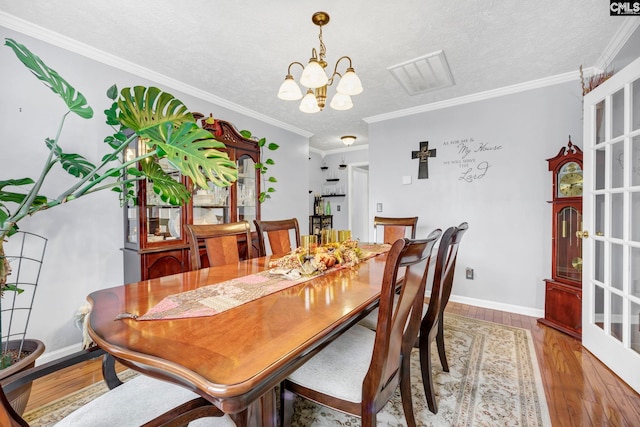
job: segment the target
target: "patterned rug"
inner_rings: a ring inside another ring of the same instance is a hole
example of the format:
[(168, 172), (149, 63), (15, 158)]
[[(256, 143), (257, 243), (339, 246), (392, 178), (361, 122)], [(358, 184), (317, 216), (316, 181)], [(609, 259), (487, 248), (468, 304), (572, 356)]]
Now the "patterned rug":
[[(536, 357), (529, 331), (450, 314), (445, 314), (445, 338), (450, 373), (442, 372), (435, 344), (432, 349), (434, 383), (439, 409), (438, 414), (432, 414), (427, 407), (421, 380), (418, 352), (415, 348), (411, 357), (413, 398), (416, 420), (419, 426), (473, 426), (477, 427), (508, 426), (546, 427), (551, 425)], [(31, 426), (49, 426), (79, 406), (103, 393), (107, 388), (101, 384), (96, 384), (36, 410), (26, 413), (25, 417)], [(359, 418), (337, 412), (298, 398), (294, 405), (293, 425), (297, 427), (318, 426), (360, 426)], [(378, 415), (378, 426), (405, 426), (399, 391)], [(127, 375), (136, 375), (128, 371)]]

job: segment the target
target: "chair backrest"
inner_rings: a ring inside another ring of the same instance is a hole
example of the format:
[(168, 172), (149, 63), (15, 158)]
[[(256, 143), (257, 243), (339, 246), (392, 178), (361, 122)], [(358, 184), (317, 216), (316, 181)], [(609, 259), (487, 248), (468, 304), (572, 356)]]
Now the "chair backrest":
[(463, 236), (468, 229), (468, 222), (463, 222), (457, 227), (452, 239), (449, 255), (447, 260), (446, 273), (443, 279), (440, 312), (440, 318), (442, 318), (442, 314), (447, 304), (451, 294), (456, 263), (459, 246)]
[(378, 227), (383, 227), (383, 238), (382, 243), (392, 244), (397, 240), (407, 237), (407, 230), (409, 233), (409, 239), (415, 239), (416, 228), (417, 226), (418, 217), (380, 217), (376, 216), (374, 219), (374, 241), (378, 243)]
[[(202, 265), (200, 253), (200, 248), (202, 244), (205, 248), (209, 266), (213, 266), (237, 263), (242, 259), (252, 258), (250, 225), (247, 221), (241, 221), (232, 223), (199, 225), (187, 224), (185, 226), (189, 242), (190, 252), (190, 264), (191, 270), (201, 269)], [(244, 244), (239, 245), (238, 240), (239, 236), (245, 240)], [(239, 248), (242, 248), (244, 253), (242, 255)]]
[[(414, 240), (404, 238), (395, 241), (388, 254), (383, 277), (375, 340), (371, 364), (363, 384), (362, 397), (363, 401), (368, 401), (383, 405), (392, 395), (400, 381), (400, 373), (401, 355), (408, 342), (415, 343), (418, 325), (409, 326), (408, 318), (416, 310), (421, 311), (432, 249), (442, 232), (437, 228), (426, 239)], [(399, 269), (405, 267), (400, 296), (394, 301)]]
[(455, 237), (458, 230), (457, 227), (450, 227), (442, 235), (438, 248), (434, 271), (433, 280), (427, 312), (422, 319), (419, 332), (421, 340), (430, 340), (440, 321), (443, 308), (443, 298), (444, 282), (451, 271), (454, 263), (452, 261), (455, 257), (458, 245), (455, 241)]
[(254, 220), (258, 236), (259, 248), (259, 256), (267, 256), (266, 245), (266, 239), (268, 239), (270, 250), (273, 255), (283, 255), (289, 253), (293, 249), (290, 235), (290, 231), (293, 231), (295, 236), (295, 247), (300, 247), (300, 234), (298, 222), (296, 218), (266, 221), (262, 220)]

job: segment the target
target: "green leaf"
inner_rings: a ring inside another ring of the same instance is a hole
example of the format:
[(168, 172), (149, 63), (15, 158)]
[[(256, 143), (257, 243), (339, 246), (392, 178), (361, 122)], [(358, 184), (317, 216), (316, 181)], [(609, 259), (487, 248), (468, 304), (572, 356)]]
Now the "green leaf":
[(267, 148), (272, 151), (273, 151), (277, 150), (280, 146), (278, 144), (274, 143), (270, 143)]
[(264, 165), (262, 164), (264, 163), (256, 163), (255, 165), (255, 169), (262, 169)]
[(259, 138), (258, 145), (259, 147), (263, 147), (266, 143), (266, 138), (261, 138), (260, 140)]
[(154, 129), (162, 125), (169, 125), (178, 127), (185, 122), (190, 122), (195, 123), (193, 116), (182, 102), (169, 93), (163, 92), (159, 89), (155, 87), (148, 87), (137, 86), (133, 88), (124, 88), (121, 92), (121, 97), (118, 101), (118, 105), (120, 112), (118, 117), (121, 124), (142, 136), (146, 136), (146, 131), (150, 129)]
[(271, 165), (275, 165), (275, 163), (272, 159), (268, 158), (265, 162), (266, 164)]
[(269, 187), (267, 190), (268, 193), (271, 193), (276, 191), (273, 187)]
[[(9, 186), (17, 186), (30, 185), (35, 183), (31, 178), (23, 178), (21, 179), (12, 179), (4, 181), (0, 181), (0, 201), (10, 202), (18, 204), (22, 202), (27, 196), (27, 194), (17, 193), (4, 190), (4, 187)], [(33, 202), (33, 206), (38, 206), (43, 205), (47, 203), (47, 197), (38, 195)]]
[(278, 182), (276, 178), (274, 177), (269, 177), (268, 180), (268, 182)]
[(107, 91), (107, 96), (109, 99), (114, 100), (117, 98), (118, 94), (117, 86), (114, 83)]
[(250, 139), (252, 135), (252, 133), (248, 130), (241, 130), (239, 133), (245, 138)]
[(155, 162), (141, 162), (142, 166), (142, 172), (153, 185), (153, 191), (160, 196), (163, 201), (175, 205), (179, 205), (187, 203), (191, 197), (191, 193), (186, 188), (183, 184), (175, 180), (163, 170), (159, 164)]
[(63, 169), (73, 176), (79, 178), (83, 178), (91, 173), (96, 167), (82, 156), (77, 154), (65, 154), (60, 147), (56, 145), (54, 141), (48, 138), (44, 141), (49, 149), (54, 151), (54, 154), (60, 162)]
[(167, 159), (185, 175), (191, 178), (195, 184), (202, 188), (208, 188), (207, 179), (215, 185), (221, 187), (229, 185), (237, 180), (237, 167), (235, 162), (229, 159), (228, 153), (222, 150), (226, 148), (224, 144), (214, 139), (212, 134), (208, 131), (200, 128), (193, 122), (181, 123), (180, 128), (176, 129), (169, 123), (147, 131), (147, 135), (155, 142), (158, 148), (166, 152)]
[(65, 81), (56, 71), (50, 68), (37, 56), (28, 50), (25, 46), (14, 41), (13, 39), (7, 38), (4, 45), (10, 46), (20, 61), (40, 80), (55, 93), (61, 97), (71, 111), (83, 118), (91, 118), (93, 115), (93, 110), (87, 103), (86, 98)]
[(115, 126), (121, 123), (119, 122), (118, 117), (118, 103), (114, 102), (109, 109), (103, 111), (107, 120), (106, 121), (107, 124), (111, 126)]

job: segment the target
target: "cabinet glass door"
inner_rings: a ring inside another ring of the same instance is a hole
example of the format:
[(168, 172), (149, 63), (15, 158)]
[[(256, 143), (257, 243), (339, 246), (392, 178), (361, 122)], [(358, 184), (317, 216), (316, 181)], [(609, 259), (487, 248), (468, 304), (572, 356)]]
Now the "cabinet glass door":
[(242, 155), (237, 161), (238, 165), (237, 194), (237, 220), (240, 221), (244, 220), (248, 221), (253, 230), (254, 226), (253, 220), (257, 219), (256, 211), (257, 203), (257, 197), (256, 192), (257, 188), (255, 163), (252, 158), (247, 155)]
[[(150, 182), (145, 182), (146, 188), (146, 228), (147, 234), (146, 238), (149, 243), (173, 240), (179, 240), (182, 238), (181, 215), (181, 206), (175, 206), (161, 200), (160, 196), (153, 191), (153, 184)], [(162, 159), (159, 163), (164, 171), (177, 181), (181, 181), (181, 175), (166, 159)]]
[(221, 188), (209, 183), (209, 189), (197, 189), (193, 195), (193, 224), (217, 224), (229, 222), (229, 187)]

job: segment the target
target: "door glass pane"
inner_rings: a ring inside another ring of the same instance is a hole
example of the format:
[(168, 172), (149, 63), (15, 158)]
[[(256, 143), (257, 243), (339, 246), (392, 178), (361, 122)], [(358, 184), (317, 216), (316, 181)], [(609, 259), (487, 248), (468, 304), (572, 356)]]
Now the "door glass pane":
[[(632, 138), (631, 172), (632, 170), (631, 179), (631, 185), (636, 186), (640, 185), (640, 136)], [(640, 115), (640, 108), (638, 113)]]
[(615, 138), (623, 134), (624, 128), (624, 87), (617, 92), (613, 94), (612, 99), (612, 138)]
[(594, 172), (595, 180), (595, 190), (601, 190), (605, 188), (605, 162), (606, 156), (605, 149), (604, 147), (597, 150), (595, 154), (595, 168)]
[[(161, 242), (171, 240), (181, 239), (182, 234), (181, 217), (181, 207), (173, 205), (163, 200), (153, 189), (153, 183), (146, 181), (146, 188), (147, 242)], [(181, 181), (181, 176), (178, 170), (174, 167), (165, 159), (160, 159), (159, 164), (163, 171), (167, 173), (171, 178), (179, 182)]]
[(640, 297), (640, 248), (633, 248), (632, 246), (630, 254), (630, 295)]
[(217, 224), (229, 222), (229, 187), (218, 187), (209, 181), (209, 189), (202, 189), (198, 188), (193, 195), (193, 224)]
[(612, 222), (611, 225), (611, 237), (623, 239), (623, 225), (624, 213), (623, 209), (624, 205), (623, 201), (624, 197), (622, 193), (615, 193), (611, 195)]
[(596, 105), (595, 110), (595, 127), (596, 127), (595, 131), (596, 139), (595, 144), (601, 143), (605, 141), (604, 120), (604, 115), (605, 105), (604, 100)]
[(595, 267), (594, 275), (594, 279), (599, 282), (604, 283), (604, 241), (595, 241), (594, 250), (594, 269)]
[(632, 102), (632, 130), (640, 129), (640, 79), (639, 79), (632, 83), (632, 97), (633, 95)]
[(640, 241), (640, 192), (631, 192), (630, 195), (630, 204), (631, 202), (630, 215), (631, 241), (632, 240), (637, 242)]
[(632, 302), (630, 305), (630, 320), (629, 318), (631, 336), (630, 337), (630, 343), (631, 349), (640, 354), (640, 305)]
[(256, 206), (257, 200), (256, 191), (257, 187), (256, 182), (255, 162), (250, 157), (245, 155), (238, 158), (237, 203), (237, 215), (238, 221), (244, 220), (248, 221), (253, 229), (254, 225), (253, 221), (256, 219)]
[(623, 271), (623, 245), (611, 243), (611, 281), (610, 285), (615, 288), (622, 291)]
[(599, 286), (594, 285), (594, 324), (604, 330), (604, 289)]
[(623, 300), (621, 296), (611, 293), (611, 335), (621, 341), (622, 341), (623, 325), (622, 319), (623, 304)]
[(594, 215), (595, 219), (594, 222), (595, 228), (595, 232), (597, 236), (605, 236), (605, 224), (604, 220), (605, 214), (604, 210), (605, 204), (605, 195), (601, 194), (595, 196), (594, 205)]
[(616, 143), (612, 144), (611, 149), (611, 188), (621, 188), (624, 184), (624, 140)]

